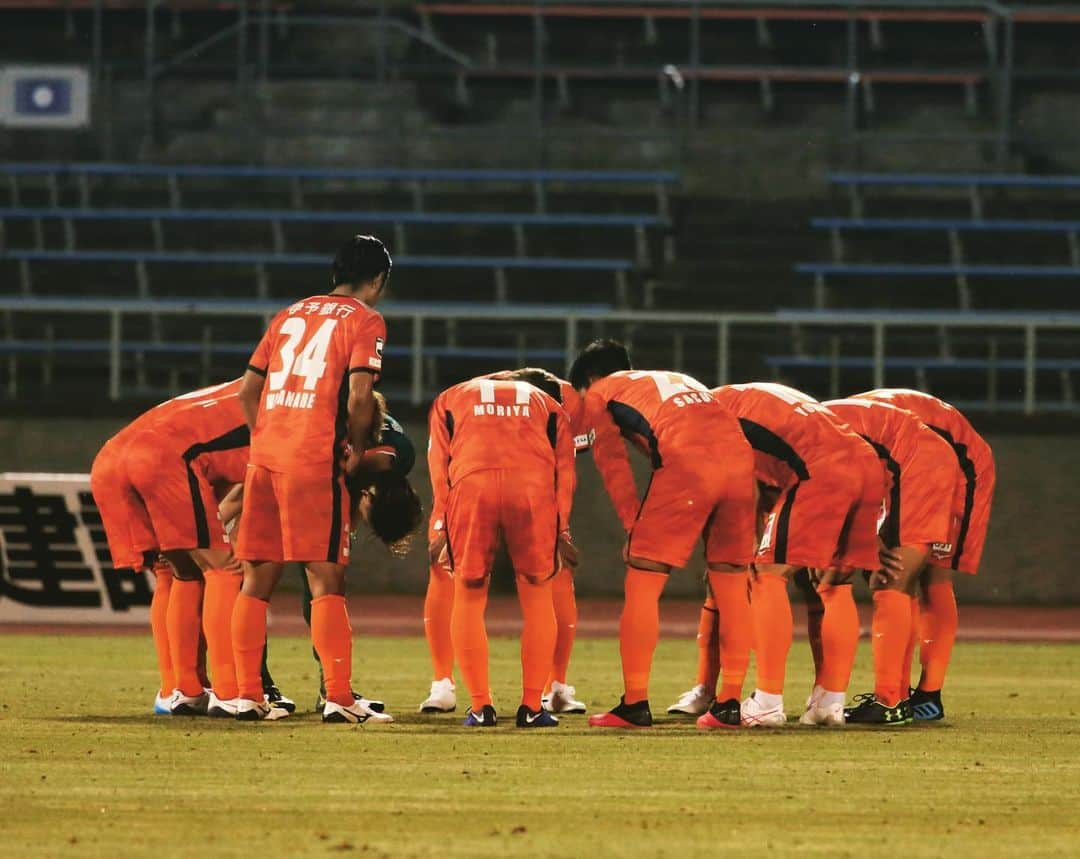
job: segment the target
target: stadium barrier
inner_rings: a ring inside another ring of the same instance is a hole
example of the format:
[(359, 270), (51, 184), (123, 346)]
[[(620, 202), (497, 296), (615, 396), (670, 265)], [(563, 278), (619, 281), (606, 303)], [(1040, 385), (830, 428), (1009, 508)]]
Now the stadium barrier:
[(147, 624), (153, 589), (152, 576), (128, 569), (113, 570), (101, 521), (86, 474), (44, 474), (0, 473), (0, 622), (50, 623), (106, 623)]
[[(714, 344), (716, 384), (731, 382), (732, 332), (735, 327), (791, 331), (816, 327), (869, 331), (872, 338), (871, 368), (874, 388), (887, 385), (887, 334), (936, 329), (1019, 331), (1023, 338), (1021, 410), (1028, 415), (1037, 411), (1038, 337), (1043, 332), (1080, 330), (1080, 313), (789, 310), (772, 313), (729, 313), (625, 311), (599, 306), (534, 305), (526, 307), (507, 305), (406, 304), (389, 302), (379, 309), (389, 321), (406, 322), (411, 330), (409, 349), (411, 372), (409, 397), (413, 405), (421, 405), (426, 399), (423, 370), (429, 347), (425, 329), (430, 323), (465, 322), (493, 322), (512, 330), (514, 325), (544, 323), (561, 335), (564, 366), (569, 366), (578, 351), (583, 327), (616, 324), (669, 333), (679, 343), (689, 330), (703, 334), (702, 351)], [(0, 296), (0, 314), (57, 314), (94, 315), (108, 318), (109, 398), (120, 399), (124, 348), (124, 317), (141, 315), (270, 318), (282, 305), (271, 301), (81, 299)]]

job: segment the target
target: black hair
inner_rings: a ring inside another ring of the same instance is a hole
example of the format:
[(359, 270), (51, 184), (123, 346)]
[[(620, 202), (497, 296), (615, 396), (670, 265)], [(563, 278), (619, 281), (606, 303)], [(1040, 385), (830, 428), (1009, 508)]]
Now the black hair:
[(512, 380), (523, 381), (538, 388), (561, 404), (562, 400), (562, 392), (560, 380), (550, 372), (540, 368), (526, 367), (511, 372), (508, 378)]
[(597, 339), (590, 343), (579, 353), (570, 370), (569, 380), (574, 389), (581, 390), (587, 388), (591, 377), (603, 377), (618, 371), (633, 369), (628, 349), (621, 342), (611, 339)]
[(350, 495), (351, 507), (355, 511), (365, 491), (371, 491), (371, 506), (368, 518), (368, 524), (374, 534), (396, 556), (404, 556), (409, 550), (410, 538), (420, 526), (423, 516), (423, 508), (419, 497), (406, 476), (391, 471), (373, 474), (360, 472), (346, 479), (346, 486)]
[(330, 277), (330, 289), (345, 285), (358, 285), (372, 281), (382, 273), (388, 277), (392, 267), (392, 261), (388, 250), (381, 240), (371, 235), (354, 235), (338, 251), (333, 262)]

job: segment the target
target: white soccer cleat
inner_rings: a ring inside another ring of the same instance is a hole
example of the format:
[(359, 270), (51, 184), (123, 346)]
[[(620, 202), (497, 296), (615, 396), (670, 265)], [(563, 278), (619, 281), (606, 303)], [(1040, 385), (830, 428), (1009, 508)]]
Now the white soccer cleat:
[(800, 717), (799, 724), (814, 726), (839, 727), (845, 725), (844, 706), (843, 702), (823, 702), (807, 709), (805, 713)]
[(169, 705), (170, 697), (168, 696), (163, 696), (160, 690), (155, 695), (153, 710), (153, 715), (171, 715), (171, 710)]
[(370, 721), (380, 723), (389, 723), (394, 721), (392, 715), (372, 709), (369, 702), (363, 698), (356, 698), (350, 706), (344, 706), (328, 700), (324, 707), (322, 717), (323, 723), (337, 723), (356, 724)]
[(743, 701), (741, 705), (741, 719), (744, 727), (783, 727), (787, 722), (782, 702), (775, 706), (768, 706), (761, 704), (753, 695)]
[(667, 708), (667, 714), (683, 714), (693, 716), (699, 716), (708, 711), (715, 698), (715, 693), (703, 685), (697, 685), (682, 694), (677, 702)]
[(429, 697), (419, 706), (419, 713), (443, 713), (456, 711), (456, 693), (454, 684), (452, 679), (448, 677), (431, 682)]
[(289, 712), (282, 708), (272, 706), (264, 699), (259, 700), (243, 699), (234, 699), (236, 707), (235, 719), (242, 721), (274, 721), (289, 717)]
[(215, 718), (235, 718), (237, 714), (238, 704), (239, 699), (221, 699), (211, 691), (209, 697), (207, 708), (207, 716)]
[(195, 696), (185, 696), (180, 689), (174, 689), (168, 700), (168, 709), (173, 716), (189, 716), (206, 715), (209, 701), (209, 693), (205, 689), (202, 694)]
[(587, 709), (584, 703), (575, 699), (576, 691), (575, 687), (554, 680), (551, 685), (551, 694), (542, 698), (542, 707), (549, 712), (567, 714), (585, 714)]

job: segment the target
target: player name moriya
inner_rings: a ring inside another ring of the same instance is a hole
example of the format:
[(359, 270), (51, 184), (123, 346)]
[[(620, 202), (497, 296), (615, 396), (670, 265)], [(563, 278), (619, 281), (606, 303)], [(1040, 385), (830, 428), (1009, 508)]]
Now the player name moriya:
[(530, 408), (528, 404), (518, 405), (505, 405), (488, 403), (474, 404), (474, 416), (518, 417), (530, 418)]

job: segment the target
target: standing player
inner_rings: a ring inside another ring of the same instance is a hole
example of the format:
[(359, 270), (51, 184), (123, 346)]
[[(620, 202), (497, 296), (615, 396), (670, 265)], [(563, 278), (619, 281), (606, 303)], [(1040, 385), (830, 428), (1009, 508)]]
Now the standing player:
[[(875, 692), (859, 696), (859, 704), (845, 711), (846, 722), (869, 724), (907, 724), (912, 718), (909, 694), (909, 648), (913, 646), (913, 613), (917, 611), (916, 591), (920, 574), (926, 564), (932, 547), (949, 539), (952, 501), (960, 474), (951, 450), (943, 440), (909, 412), (881, 401), (854, 398), (827, 402), (823, 404), (871, 445), (889, 476), (884, 497), (886, 514), (879, 531), (884, 550), (885, 570), (870, 577), (874, 606), (872, 632)], [(823, 652), (824, 670), (828, 674), (831, 653)], [(857, 641), (857, 620), (846, 633)]]
[(252, 436), (235, 552), (244, 563), (243, 584), (232, 615), (232, 638), (239, 692), (237, 719), (256, 720), (271, 716), (271, 709), (259, 696), (258, 659), (266, 633), (268, 603), (286, 562), (304, 563), (313, 594), (311, 614), (312, 639), (324, 670), (327, 699), (322, 721), (355, 723), (379, 715), (353, 697), (351, 682), (352, 640), (345, 596), (345, 574), (349, 551), (350, 512), (344, 477), (358, 468), (375, 418), (374, 384), (381, 372), (386, 332), (384, 319), (372, 308), (382, 295), (391, 269), (391, 258), (382, 242), (372, 236), (356, 235), (339, 250), (333, 262), (329, 294), (311, 296), (282, 310), (273, 320), (251, 358), (239, 395)]
[(931, 395), (908, 389), (880, 389), (856, 396), (891, 403), (914, 414), (951, 446), (962, 475), (953, 502), (952, 532), (945, 543), (931, 546), (930, 560), (922, 576), (920, 633), (922, 674), (911, 699), (915, 719), (938, 720), (944, 718), (941, 692), (958, 628), (958, 614), (952, 580), (955, 571), (973, 575), (977, 573), (987, 533), (995, 481), (995, 464), (990, 446), (956, 408)]
[(515, 373), (515, 379), (474, 379), (449, 388), (435, 399), (430, 415), (429, 467), (434, 495), (430, 537), (430, 555), (453, 573), (454, 591), (450, 626), (454, 654), (472, 701), (464, 722), (467, 727), (494, 727), (497, 718), (489, 686), (487, 633), (484, 619), (490, 575), (501, 535), (513, 565), (524, 622), (521, 646), (523, 692), (515, 723), (522, 728), (555, 727), (559, 721), (541, 707), (541, 696), (552, 665), (556, 631), (551, 582), (561, 561), (576, 564), (576, 551), (571, 542), (568, 524), (575, 484), (574, 451), (568, 419), (558, 402), (559, 383), (551, 374)]
[[(593, 436), (592, 455), (627, 535), (624, 557), (626, 563), (625, 598), (620, 624), (620, 649), (625, 687), (621, 702), (608, 713), (590, 717), (589, 724), (597, 727), (644, 728), (653, 724), (647, 696), (652, 659), (659, 637), (659, 600), (672, 568), (686, 566), (698, 542), (704, 540), (708, 574), (721, 617), (719, 648), (726, 681), (712, 711), (716, 724), (735, 728), (739, 723), (739, 690), (731, 680), (745, 672), (750, 650), (750, 624), (746, 593), (745, 567), (754, 555), (754, 489), (752, 453), (735, 420), (720, 407), (701, 383), (679, 372), (633, 371), (627, 348), (614, 340), (598, 340), (588, 345), (575, 360), (569, 379), (584, 395), (584, 422)], [(644, 497), (639, 499), (623, 438), (648, 456), (654, 472)]]
[[(418, 707), (421, 713), (451, 712), (456, 709), (456, 692), (453, 680), (453, 647), (450, 629), (454, 587), (451, 575), (438, 562), (436, 557), (430, 560), (429, 581), (424, 604), (424, 627), (433, 669), (433, 677), (428, 698)], [(574, 570), (568, 565), (563, 565), (551, 583), (557, 628), (553, 667), (542, 700), (543, 707), (553, 713), (585, 713), (585, 704), (575, 699), (576, 689), (567, 683), (567, 672), (576, 634), (577, 610), (574, 589)], [(559, 379), (560, 402), (570, 421), (574, 438), (575, 452), (587, 451), (589, 445), (588, 436), (580, 432), (581, 398), (567, 381)], [(484, 378), (510, 380), (520, 378), (527, 381), (520, 373), (543, 374), (541, 370), (527, 368), (517, 371), (499, 371)]]
[[(742, 703), (742, 722), (748, 726), (783, 726), (786, 722), (783, 699), (787, 657), (792, 643), (792, 615), (786, 584), (800, 567), (826, 569), (834, 566), (875, 570), (879, 567), (876, 529), (883, 490), (882, 469), (872, 449), (825, 408), (803, 392), (770, 382), (717, 387), (711, 394), (718, 403), (736, 417), (753, 450), (755, 477), (778, 494), (765, 522), (751, 582), (751, 609), (757, 668), (757, 690)], [(856, 613), (849, 587), (830, 584), (820, 590), (825, 606), (823, 645), (838, 656), (829, 662), (837, 674), (818, 678), (822, 689), (815, 692), (818, 724), (843, 724), (844, 693), (857, 640), (844, 635)], [(708, 713), (701, 720), (710, 727)]]

